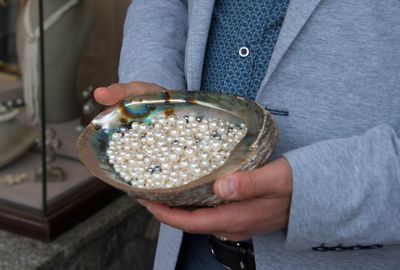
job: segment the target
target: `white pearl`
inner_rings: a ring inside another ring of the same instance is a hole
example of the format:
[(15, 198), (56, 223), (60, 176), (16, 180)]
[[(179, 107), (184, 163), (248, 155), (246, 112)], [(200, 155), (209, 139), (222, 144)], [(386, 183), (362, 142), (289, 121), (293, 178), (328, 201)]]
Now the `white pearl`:
[(201, 167), (206, 168), (209, 166), (209, 161), (207, 160), (202, 160), (200, 163)]
[(116, 132), (112, 134), (112, 139), (114, 140), (118, 140), (122, 138), (122, 134), (120, 133)]
[(147, 156), (143, 159), (144, 163), (144, 164), (149, 165), (150, 165), (150, 164), (152, 161), (153, 160), (149, 157)]
[(186, 173), (181, 171), (180, 173), (179, 171), (179, 175), (180, 179), (187, 179), (189, 175)]
[(171, 131), (170, 129), (170, 136), (171, 136), (175, 137), (179, 135), (179, 133), (176, 129), (172, 129)]
[(133, 151), (134, 150), (135, 150), (139, 148), (140, 144), (137, 140), (132, 141), (132, 139), (129, 144), (129, 145)]
[(195, 140), (191, 138), (187, 138), (189, 139), (186, 139), (186, 145), (191, 146), (195, 144)]
[(176, 117), (172, 115), (170, 115), (169, 117), (168, 115), (167, 121), (169, 125), (175, 125), (176, 123)]
[(218, 122), (214, 120), (213, 120), (211, 121), (210, 121), (208, 125), (211, 130), (213, 130), (217, 129), (218, 125)]
[(179, 155), (175, 153), (171, 153), (169, 156), (169, 160), (174, 162), (178, 160), (179, 159)]
[(183, 147), (179, 146), (175, 146), (171, 147), (171, 150), (176, 153), (179, 154), (183, 152)]
[(201, 174), (202, 171), (200, 167), (197, 167), (193, 168), (193, 171), (195, 175), (197, 175)]
[(186, 157), (190, 158), (191, 157), (195, 154), (195, 152), (193, 148), (186, 148), (184, 151)]
[(158, 121), (158, 123), (162, 126), (166, 124), (166, 120), (163, 118), (159, 118)]
[(178, 126), (182, 126), (186, 124), (186, 121), (184, 119), (180, 118), (176, 121), (176, 123)]
[(186, 160), (181, 160), (179, 165), (180, 165), (181, 168), (186, 169), (189, 167), (189, 162)]
[(141, 123), (138, 128), (139, 131), (143, 133), (144, 132), (147, 130), (147, 125), (143, 123)]
[(218, 151), (220, 150), (222, 146), (220, 142), (216, 141), (213, 141), (211, 145), (211, 146), (214, 151)]
[(137, 122), (132, 122), (131, 124), (131, 128), (132, 130), (136, 130), (139, 126), (139, 123)]
[(243, 125), (234, 124), (224, 120), (208, 119), (191, 113), (186, 116), (174, 116), (154, 118), (150, 121), (152, 125), (136, 122), (131, 122), (129, 130), (123, 126), (119, 132), (112, 133), (106, 152), (109, 162), (124, 181), (130, 182), (133, 186), (145, 188), (163, 188), (182, 185), (200, 177), (210, 172), (225, 163), (231, 150), (245, 135), (248, 129)]

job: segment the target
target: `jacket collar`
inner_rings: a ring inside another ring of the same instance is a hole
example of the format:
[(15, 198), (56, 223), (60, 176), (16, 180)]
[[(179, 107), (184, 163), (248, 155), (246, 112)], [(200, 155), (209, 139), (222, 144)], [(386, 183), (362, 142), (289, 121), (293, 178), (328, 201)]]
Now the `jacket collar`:
[(193, 0), (188, 3), (189, 18), (188, 16), (188, 33), (185, 57), (185, 70), (188, 90), (199, 90), (201, 82), (202, 69), (203, 65), (205, 52), (207, 43), (207, 39), (212, 16), (215, 0)]
[[(289, 6), (276, 44), (272, 55), (269, 64), (266, 74), (261, 84), (260, 89), (261, 90), (264, 89), (268, 81), (285, 54), (304, 26), (310, 17), (313, 12), (321, 1), (322, 0), (310, 0), (306, 1), (302, 0), (290, 0)], [(259, 95), (260, 95), (261, 91), (258, 92), (257, 99)]]

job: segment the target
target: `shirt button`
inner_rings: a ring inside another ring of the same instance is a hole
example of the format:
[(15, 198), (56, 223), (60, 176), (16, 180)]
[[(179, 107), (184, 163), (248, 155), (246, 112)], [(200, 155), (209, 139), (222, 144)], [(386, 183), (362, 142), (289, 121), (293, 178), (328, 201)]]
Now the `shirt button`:
[(245, 57), (247, 57), (248, 56), (250, 51), (249, 52), (249, 48), (245, 47), (241, 47), (239, 50), (239, 55), (244, 58)]

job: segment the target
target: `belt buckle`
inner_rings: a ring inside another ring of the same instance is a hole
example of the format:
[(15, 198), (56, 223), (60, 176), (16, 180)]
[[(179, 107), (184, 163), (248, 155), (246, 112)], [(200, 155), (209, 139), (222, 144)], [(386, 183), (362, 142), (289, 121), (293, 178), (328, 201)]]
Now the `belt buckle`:
[(255, 266), (254, 257), (251, 244), (241, 243), (239, 242), (223, 241), (212, 235), (209, 235), (209, 244), (210, 250), (215, 259), (223, 265), (226, 269), (233, 270), (255, 270)]

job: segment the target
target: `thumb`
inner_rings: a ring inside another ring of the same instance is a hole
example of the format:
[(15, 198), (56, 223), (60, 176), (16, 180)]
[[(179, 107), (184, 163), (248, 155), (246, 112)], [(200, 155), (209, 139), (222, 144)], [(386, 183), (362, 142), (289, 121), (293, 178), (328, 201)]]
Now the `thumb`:
[(223, 177), (215, 182), (213, 188), (216, 195), (224, 200), (242, 200), (249, 199), (261, 196), (266, 196), (274, 197), (291, 194), (292, 190), (292, 176), (291, 169), (286, 159), (280, 158), (258, 169), (250, 171), (242, 171), (229, 175)]
[(214, 191), (220, 199), (229, 200), (242, 200), (252, 198), (261, 195), (261, 191), (259, 187), (260, 183), (258, 182), (260, 181), (254, 173), (254, 171), (243, 171), (241, 172), (237, 172), (233, 174), (224, 177), (216, 181), (214, 185)]

